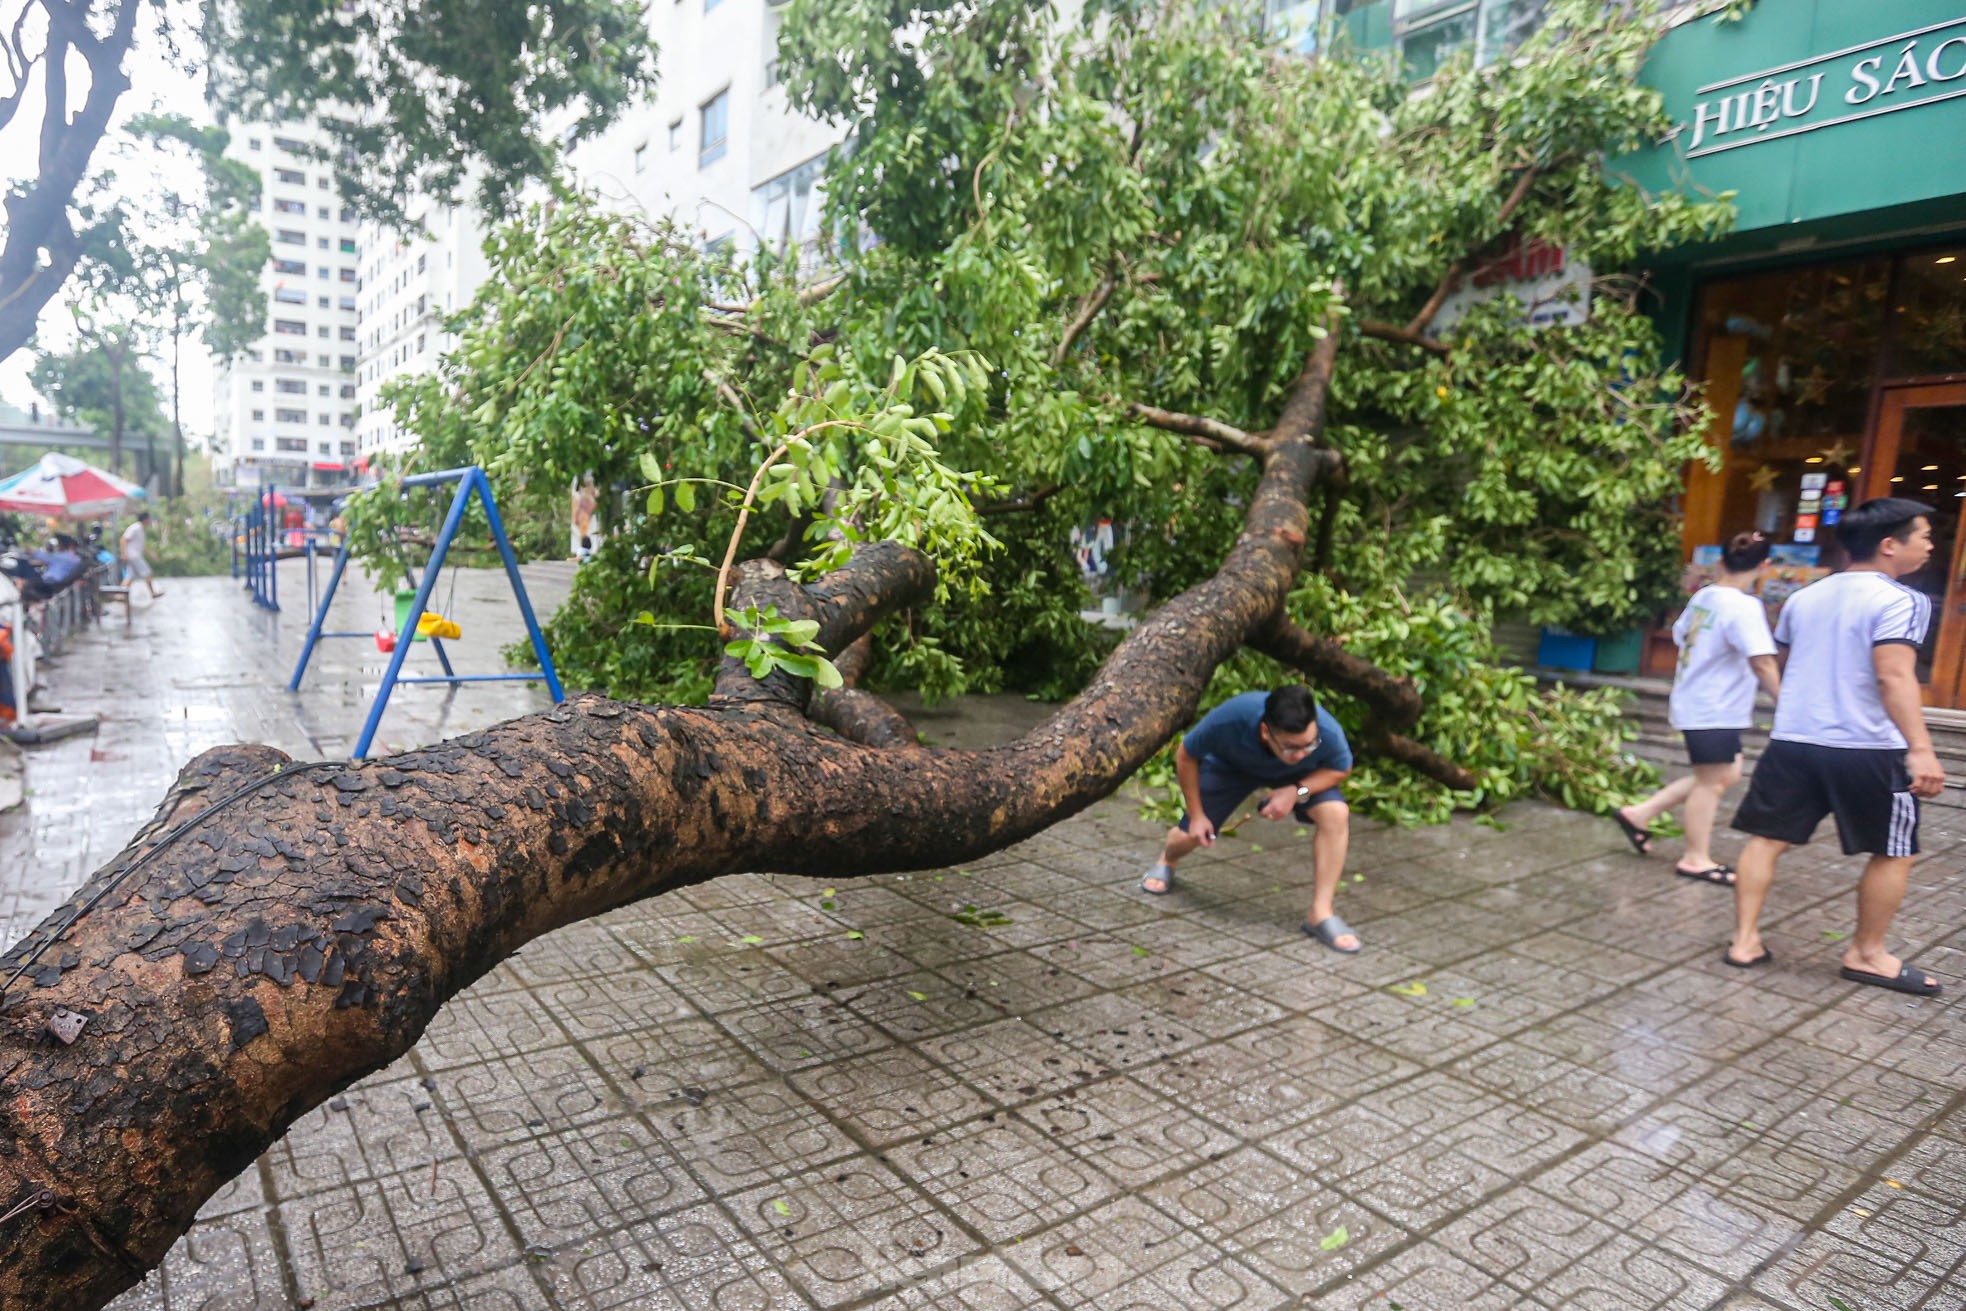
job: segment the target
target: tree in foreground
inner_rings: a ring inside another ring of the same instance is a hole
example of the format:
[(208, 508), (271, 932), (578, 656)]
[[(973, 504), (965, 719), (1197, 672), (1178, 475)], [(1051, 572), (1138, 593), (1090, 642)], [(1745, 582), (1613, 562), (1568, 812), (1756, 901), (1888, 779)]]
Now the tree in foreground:
[[(1594, 767), (1562, 748), (1604, 746), (1588, 709), (1552, 699), (1500, 704), (1470, 634), (1492, 604), (1584, 615), (1644, 605), (1661, 503), (1700, 444), (1681, 430), (1692, 412), (1631, 297), (1600, 296), (1587, 323), (1532, 333), (1501, 303), (1428, 335), (1454, 276), (1509, 234), (1557, 243), (1603, 270), (1716, 227), (1717, 208), (1618, 186), (1602, 163), (1660, 128), (1658, 100), (1635, 84), (1647, 28), (1565, 5), (1507, 68), (1450, 68), (1423, 98), (1363, 61), (1281, 59), (1248, 32), (1169, 6), (1091, 5), (1090, 30), (1060, 30), (1046, 6), (931, 7), (919, 25), (900, 7), (860, 0), (795, 7), (783, 50), (796, 97), (855, 124), (856, 150), (829, 175), (842, 271), (802, 286), (784, 259), (734, 266), (669, 234), (565, 203), (493, 238), (496, 273), (444, 370), (397, 395), (433, 461), (482, 460), (514, 502), (556, 512), (584, 473), (636, 484), (638, 516), (614, 536), (555, 631), (599, 634), (609, 657), (592, 668), (616, 688), (691, 685), (690, 643), (723, 652), (698, 707), (595, 697), (381, 761), (295, 764), (265, 747), (221, 749), (188, 765), (149, 827), (4, 960), (1, 1198), (0, 1306), (96, 1307), (159, 1260), (208, 1196), (325, 1097), (405, 1052), (444, 1001), (537, 934), (647, 896), (742, 869), (844, 876), (965, 861), (1028, 836), (1112, 792), (1192, 719), (1213, 679), (1289, 669), (1344, 706), (1402, 795), (1518, 786), (1524, 738), (1507, 717), (1543, 716), (1542, 783)], [(989, 751), (928, 750), (899, 715), (856, 684), (869, 671), (939, 687), (1048, 679), (1077, 693), (1029, 735)], [(1054, 555), (1065, 526), (1097, 510), (1135, 526), (1132, 567), (1165, 599), (1104, 659), (1084, 641)], [(418, 508), (387, 493), (355, 511), (359, 542)], [(1358, 635), (1402, 661), (1395, 677), (1353, 651)], [(44, 1036), (60, 1010), (87, 1021), (69, 1046)]]

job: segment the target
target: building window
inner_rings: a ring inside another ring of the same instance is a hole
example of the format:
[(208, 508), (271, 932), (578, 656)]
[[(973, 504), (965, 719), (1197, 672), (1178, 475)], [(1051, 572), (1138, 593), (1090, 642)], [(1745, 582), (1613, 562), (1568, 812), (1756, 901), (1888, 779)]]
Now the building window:
[(330, 361), (330, 355), (323, 353), (316, 355), (317, 366), (324, 368), (329, 367)]
[(424, 353), (426, 346), (426, 334), (419, 333), (416, 340), (416, 354), (419, 356)]
[(355, 283), (357, 280), (357, 271), (351, 267), (344, 267), (339, 270), (339, 280), (344, 283)]
[(1394, 0), (1393, 21), (1405, 75), (1414, 82), (1430, 79), (1445, 61), (1463, 48), (1472, 45), (1478, 65), (1508, 57), (1543, 21), (1549, 0)]
[(298, 230), (281, 229), (276, 231), (274, 239), (276, 243), (305, 246), (306, 241), (305, 232)]
[[(323, 250), (329, 249), (329, 238), (326, 236), (317, 237), (317, 248)], [(344, 241), (344, 248), (348, 249), (352, 248)]]
[(726, 152), (729, 108), (729, 94), (727, 89), (719, 93), (700, 107), (701, 125), (699, 156), (699, 167), (705, 167), (723, 157)]
[(418, 274), (424, 273), (426, 269), (427, 254), (420, 253), (418, 257), (416, 269)]
[(303, 438), (279, 437), (276, 441), (276, 449), (280, 451), (305, 453), (307, 449), (307, 441)]
[(257, 393), (265, 391), (265, 382), (261, 379), (252, 379), (250, 385), (250, 390)]
[(317, 298), (318, 304), (318, 308), (325, 310), (330, 308), (330, 297), (326, 296), (320, 296)]
[(326, 383), (317, 384), (316, 392), (319, 397), (325, 398), (330, 395), (330, 386)]
[(276, 212), (297, 215), (304, 217), (307, 209), (305, 202), (283, 198), (276, 198), (273, 202), (273, 207)]
[(276, 391), (285, 394), (304, 395), (306, 391), (306, 384), (303, 380), (282, 378), (277, 380), (275, 384)]
[(317, 422), (319, 426), (330, 426), (333, 420), (331, 414), (323, 412), (317, 415)]
[[(317, 177), (317, 188), (321, 190), (326, 190), (330, 189), (331, 183), (330, 177), (324, 174)], [(325, 219), (328, 215), (328, 210), (324, 207), (321, 212), (321, 217)]]
[(339, 308), (345, 311), (355, 311), (357, 308), (356, 299), (351, 296), (341, 296), (338, 302)]
[(356, 364), (356, 357), (347, 355), (340, 356), (340, 370), (344, 373), (351, 373), (355, 370)]
[(274, 330), (275, 334), (305, 336), (307, 329), (306, 324), (302, 321), (278, 319), (274, 321)]
[(285, 348), (277, 348), (274, 353), (276, 363), (295, 364), (306, 364), (306, 353)]
[(775, 250), (798, 249), (819, 238), (820, 207), (814, 203), (814, 195), (823, 173), (827, 155), (820, 154), (766, 182), (754, 191), (754, 213), (761, 242)]
[(305, 261), (281, 258), (273, 260), (273, 270), (279, 274), (305, 275), (307, 268)]
[[(343, 440), (340, 444), (340, 451), (344, 456), (354, 454), (356, 447), (354, 442)], [(353, 415), (344, 415), (344, 426), (352, 427)]]
[(350, 429), (354, 428), (356, 415), (352, 412), (342, 412), (339, 417), (339, 423), (341, 427)]
[(668, 133), (669, 149), (673, 152), (681, 149), (683, 137), (683, 119), (678, 117), (669, 124)]
[(275, 418), (278, 423), (296, 423), (305, 424), (307, 415), (306, 411), (301, 409), (281, 408), (275, 410)]
[(255, 437), (251, 439), (251, 449), (255, 451), (264, 451), (265, 447), (264, 439), (259, 437)]
[(646, 172), (648, 147), (646, 142), (642, 142), (634, 147), (632, 155), (633, 171), (638, 174)]
[(253, 409), (250, 413), (253, 421), (263, 421), (265, 417), (265, 411), (262, 409)]
[(317, 329), (317, 336), (321, 338), (327, 338), (330, 334), (330, 328), (326, 325), (320, 325)]
[(247, 137), (247, 150), (256, 152), (261, 149), (261, 140), (257, 137)]
[(339, 389), (339, 395), (341, 399), (354, 399), (356, 395), (356, 387), (352, 384), (342, 384)]
[(283, 184), (305, 186), (305, 174), (299, 170), (283, 168), (275, 168), (275, 181)]
[(276, 136), (272, 140), (275, 147), (285, 152), (298, 155), (304, 153), (306, 148), (304, 143), (290, 137)]
[[(341, 238), (339, 248), (342, 253), (355, 254), (357, 249), (355, 240), (351, 238)], [(323, 249), (326, 247), (326, 239), (322, 238)]]
[(339, 331), (340, 340), (352, 342), (356, 340), (356, 332), (354, 327), (350, 326), (342, 326)]

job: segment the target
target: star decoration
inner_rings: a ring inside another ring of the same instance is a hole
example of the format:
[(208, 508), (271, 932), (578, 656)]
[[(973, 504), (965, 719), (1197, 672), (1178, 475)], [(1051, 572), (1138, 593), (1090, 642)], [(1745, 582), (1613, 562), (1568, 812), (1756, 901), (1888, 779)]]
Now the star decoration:
[(1798, 403), (1820, 405), (1827, 403), (1829, 388), (1833, 380), (1818, 366), (1796, 381), (1796, 396)]
[(1761, 465), (1750, 474), (1748, 479), (1750, 488), (1756, 491), (1770, 491), (1780, 475), (1778, 470), (1768, 465)]
[(1847, 467), (1847, 461), (1856, 451), (1846, 443), (1840, 439), (1817, 453), (1825, 464), (1840, 467)]

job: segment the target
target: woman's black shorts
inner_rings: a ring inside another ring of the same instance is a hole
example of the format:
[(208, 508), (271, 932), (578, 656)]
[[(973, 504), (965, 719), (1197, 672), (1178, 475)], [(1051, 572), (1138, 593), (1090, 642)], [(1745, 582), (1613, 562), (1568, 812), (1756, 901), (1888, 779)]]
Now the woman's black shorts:
[(1736, 729), (1695, 729), (1681, 731), (1687, 747), (1689, 763), (1696, 766), (1727, 764), (1732, 763), (1741, 753), (1741, 731)]

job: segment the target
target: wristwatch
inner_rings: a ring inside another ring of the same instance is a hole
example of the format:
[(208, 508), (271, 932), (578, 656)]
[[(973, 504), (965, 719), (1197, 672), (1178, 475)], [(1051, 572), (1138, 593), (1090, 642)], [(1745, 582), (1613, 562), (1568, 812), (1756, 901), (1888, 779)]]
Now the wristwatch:
[(1297, 795), (1300, 800), (1309, 798), (1311, 794), (1311, 790), (1306, 786), (1300, 784), (1297, 788)]

